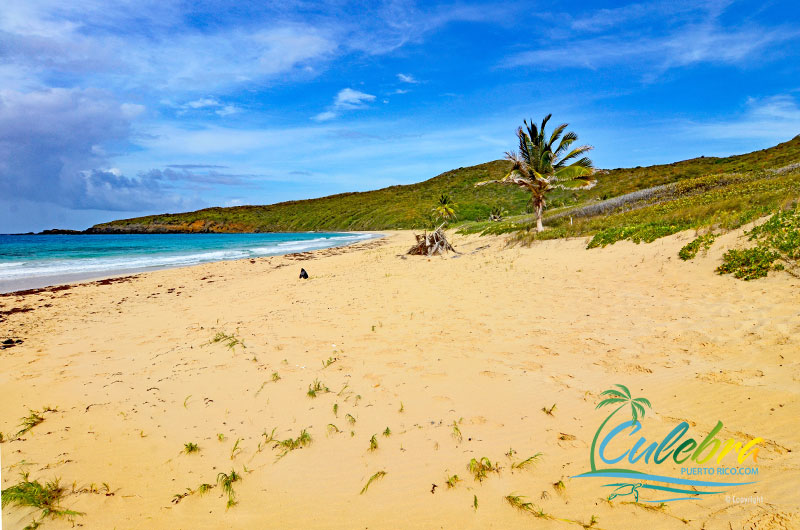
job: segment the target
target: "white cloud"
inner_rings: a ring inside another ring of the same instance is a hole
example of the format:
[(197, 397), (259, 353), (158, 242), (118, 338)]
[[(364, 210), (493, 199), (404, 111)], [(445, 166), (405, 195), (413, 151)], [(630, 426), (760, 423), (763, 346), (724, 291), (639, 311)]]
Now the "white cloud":
[(800, 105), (795, 97), (786, 94), (762, 98), (750, 98), (746, 103), (744, 110), (739, 115), (729, 119), (701, 122), (692, 122), (683, 127), (695, 137), (710, 139), (728, 139), (763, 140), (775, 143), (788, 140), (800, 133)]
[(242, 109), (232, 104), (227, 104), (213, 97), (205, 97), (190, 101), (178, 107), (179, 109), (178, 114), (183, 115), (186, 111), (193, 110), (199, 110), (212, 111), (219, 116), (223, 117), (237, 113)]
[(419, 82), (412, 75), (408, 75), (401, 73), (397, 73), (397, 77), (401, 82), (415, 84)]
[(619, 64), (641, 66), (660, 71), (700, 63), (738, 64), (757, 56), (773, 45), (799, 38), (800, 32), (778, 29), (769, 31), (757, 28), (724, 29), (708, 25), (698, 25), (684, 28), (665, 37), (611, 37), (601, 36), (593, 39), (577, 40), (550, 48), (545, 48), (523, 52), (512, 56), (505, 60), (502, 65), (506, 67), (533, 66), (545, 69), (575, 67), (595, 69)]
[(334, 102), (334, 107), (338, 109), (351, 109), (360, 108), (375, 100), (376, 96), (348, 88), (345, 88), (338, 93)]
[(318, 121), (327, 121), (338, 117), (342, 111), (347, 110), (359, 109), (365, 107), (376, 99), (375, 95), (362, 92), (349, 88), (345, 88), (338, 92), (330, 109), (318, 114), (312, 118)]
[(0, 40), (3, 44), (0, 78), (6, 88), (27, 88), (36, 80), (42, 87), (49, 77), (62, 75), (79, 77), (82, 83), (122, 90), (189, 92), (206, 91), (247, 83), (269, 81), (288, 74), (307, 77), (316, 73), (315, 65), (329, 60), (339, 48), (337, 30), (308, 24), (277, 19), (267, 24), (222, 26), (215, 31), (201, 31), (184, 25), (177, 3), (164, 1), (165, 8), (134, 3), (116, 5), (113, 9), (91, 0), (66, 4), (42, 0), (31, 2), (8, 0), (0, 17)]
[(328, 121), (333, 119), (337, 117), (339, 115), (338, 114), (332, 111), (325, 111), (318, 114), (312, 118), (318, 121)]
[(187, 103), (183, 106), (188, 108), (197, 109), (211, 107), (217, 107), (221, 105), (219, 101), (213, 98), (201, 98)]
[(800, 38), (800, 30), (789, 26), (762, 27), (754, 21), (734, 26), (722, 17), (733, 0), (712, 0), (700, 1), (677, 0), (669, 3), (651, 2), (631, 4), (620, 7), (587, 11), (576, 17), (565, 14), (549, 13), (540, 16), (550, 22), (564, 18), (567, 24), (553, 23), (538, 47), (513, 54), (499, 64), (503, 67), (533, 67), (545, 70), (554, 70), (566, 67), (595, 69), (618, 66), (641, 70), (647, 80), (670, 69), (699, 64), (722, 64), (744, 66), (778, 57), (785, 52), (780, 46)]
[(216, 114), (222, 117), (237, 113), (241, 110), (234, 105), (225, 105), (215, 111)]

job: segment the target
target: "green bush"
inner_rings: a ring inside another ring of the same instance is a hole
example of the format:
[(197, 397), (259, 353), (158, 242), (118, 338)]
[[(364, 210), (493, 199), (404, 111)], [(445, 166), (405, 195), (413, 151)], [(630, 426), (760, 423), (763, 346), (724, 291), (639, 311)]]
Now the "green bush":
[(723, 257), (723, 263), (715, 270), (720, 274), (732, 273), (737, 278), (745, 280), (755, 279), (766, 276), (774, 268), (783, 268), (779, 265), (776, 267), (772, 264), (781, 257), (778, 253), (767, 250), (761, 247), (752, 248), (742, 250), (734, 249), (728, 250)]
[(613, 227), (602, 230), (596, 234), (594, 236), (587, 246), (587, 248), (603, 247), (621, 240), (630, 240), (636, 243), (644, 242), (649, 243), (659, 238), (676, 233), (687, 228), (686, 224), (681, 222), (673, 223), (654, 222), (622, 227)]
[(731, 273), (737, 278), (749, 280), (766, 276), (770, 270), (781, 270), (785, 268), (784, 263), (774, 263), (779, 260), (794, 268), (800, 256), (800, 211), (796, 204), (792, 209), (776, 213), (767, 221), (761, 225), (754, 228), (749, 232), (749, 240), (758, 242), (755, 247), (743, 250), (730, 249), (723, 257), (723, 263), (716, 269), (719, 274)]
[(679, 254), (678, 253), (680, 259), (686, 261), (694, 258), (700, 250), (707, 251), (711, 246), (716, 238), (716, 234), (708, 234), (698, 237), (680, 249)]

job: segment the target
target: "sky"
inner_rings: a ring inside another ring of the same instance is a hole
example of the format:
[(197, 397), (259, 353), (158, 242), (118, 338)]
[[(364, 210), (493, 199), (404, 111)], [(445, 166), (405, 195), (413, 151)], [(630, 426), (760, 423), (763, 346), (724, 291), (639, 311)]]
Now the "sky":
[(725, 156), (769, 147), (800, 134), (800, 9), (798, 1), (574, 2), (376, 2), (304, 1), (42, 0), (3, 0), (0, 9), (0, 233), (36, 231), (53, 227), (79, 229), (113, 219), (218, 206), (272, 203), (423, 181), (451, 169), (498, 159), (515, 147), (515, 130), (523, 121), (553, 113), (553, 123), (568, 122), (582, 142), (594, 146), (591, 156), (598, 168), (644, 166), (701, 156)]

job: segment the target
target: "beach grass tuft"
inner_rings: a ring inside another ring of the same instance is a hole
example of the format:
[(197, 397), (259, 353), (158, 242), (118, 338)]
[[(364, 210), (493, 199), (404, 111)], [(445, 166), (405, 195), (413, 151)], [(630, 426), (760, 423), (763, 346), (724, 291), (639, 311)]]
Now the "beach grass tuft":
[(28, 415), (20, 419), (20, 430), (15, 434), (15, 438), (18, 438), (28, 432), (35, 427), (45, 421), (44, 413), (57, 411), (57, 409), (49, 406), (44, 406), (42, 411), (30, 410)]
[(373, 482), (382, 478), (387, 475), (387, 471), (382, 470), (375, 473), (369, 478), (367, 482), (361, 490), (360, 495), (366, 493), (369, 487)]
[(536, 507), (529, 501), (524, 501), (525, 497), (513, 494), (509, 494), (503, 498), (513, 507), (519, 510), (535, 514), (537, 511)]
[(303, 429), (297, 438), (289, 438), (277, 442), (275, 446), (283, 448), (283, 452), (278, 456), (281, 458), (290, 452), (312, 444), (312, 438), (305, 428)]
[(217, 477), (217, 483), (228, 498), (226, 508), (231, 508), (237, 504), (235, 492), (233, 488), (233, 484), (241, 480), (241, 476), (234, 471), (236, 470), (231, 470), (230, 475), (220, 471)]
[(197, 452), (199, 452), (199, 447), (196, 443), (190, 442), (186, 442), (188, 443), (184, 443), (184, 453), (189, 454)]
[(512, 469), (524, 469), (535, 464), (541, 459), (542, 453), (537, 453), (519, 462), (513, 463), (511, 466)]
[(38, 526), (46, 518), (58, 518), (65, 517), (70, 518), (76, 516), (84, 515), (83, 513), (63, 508), (60, 504), (65, 494), (65, 489), (61, 486), (58, 478), (41, 484), (38, 480), (30, 481), (28, 473), (22, 473), (20, 482), (0, 492), (0, 505), (4, 508), (9, 505), (40, 510), (39, 521), (34, 520), (34, 527)]
[(491, 462), (489, 458), (483, 456), (480, 460), (473, 458), (469, 462), (467, 468), (472, 474), (475, 480), (482, 482), (487, 476), (487, 472), (495, 472), (499, 471), (499, 467)]
[(231, 460), (234, 460), (242, 450), (239, 446), (240, 442), (241, 442), (241, 438), (237, 438), (231, 450), (230, 457)]
[(318, 393), (327, 393), (331, 391), (322, 382), (317, 379), (315, 379), (313, 383), (309, 384), (308, 388), (307, 395), (312, 398), (316, 398)]
[(459, 427), (459, 421), (453, 421), (452, 428), (452, 436), (456, 441), (460, 443), (463, 439), (463, 436), (461, 431)]
[(228, 334), (222, 331), (216, 333), (216, 334), (211, 341), (211, 343), (223, 343), (226, 347), (232, 351), (234, 351), (236, 346), (240, 346), (244, 349), (246, 347), (243, 341), (234, 334)]

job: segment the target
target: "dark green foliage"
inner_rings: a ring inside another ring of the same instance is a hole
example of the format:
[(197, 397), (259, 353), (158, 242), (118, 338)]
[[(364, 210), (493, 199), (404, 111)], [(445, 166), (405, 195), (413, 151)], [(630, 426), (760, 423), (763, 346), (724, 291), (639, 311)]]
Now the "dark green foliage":
[(643, 242), (649, 243), (659, 238), (676, 233), (687, 228), (684, 224), (673, 224), (661, 223), (646, 223), (635, 225), (619, 227), (613, 227), (602, 230), (594, 236), (587, 246), (587, 248), (603, 247), (621, 240), (630, 240), (637, 244)]
[(797, 266), (797, 261), (800, 257), (800, 209), (795, 205), (792, 209), (776, 213), (765, 223), (749, 231), (750, 241), (758, 241), (755, 247), (743, 250), (733, 249), (727, 251), (723, 257), (723, 263), (717, 268), (717, 272), (721, 274), (731, 273), (737, 278), (747, 280), (755, 279), (766, 276), (770, 270), (783, 270), (787, 264), (791, 273)]
[(779, 254), (760, 247), (741, 250), (735, 249), (728, 250), (723, 257), (723, 263), (716, 269), (718, 273), (722, 274), (731, 273), (737, 278), (747, 280), (763, 277), (773, 268), (773, 263), (779, 258)]
[(780, 254), (783, 259), (792, 260), (800, 260), (800, 208), (796, 203), (792, 209), (779, 212), (774, 215), (765, 223), (754, 228), (749, 232), (750, 240), (758, 240), (760, 244), (773, 249)]
[(679, 254), (678, 253), (680, 259), (686, 261), (694, 258), (700, 250), (707, 251), (713, 243), (716, 237), (716, 234), (707, 234), (698, 237), (680, 249)]

